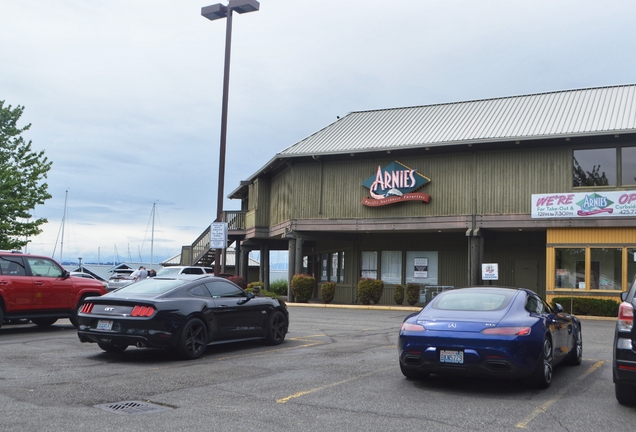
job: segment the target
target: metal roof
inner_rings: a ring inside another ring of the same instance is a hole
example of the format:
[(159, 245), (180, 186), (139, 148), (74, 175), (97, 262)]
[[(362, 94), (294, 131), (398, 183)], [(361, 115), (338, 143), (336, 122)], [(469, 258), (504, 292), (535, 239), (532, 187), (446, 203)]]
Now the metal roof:
[(276, 158), (376, 151), (500, 141), (522, 140), (636, 132), (636, 85), (615, 86), (563, 91), (472, 101), (402, 108), (353, 112), (279, 153)]

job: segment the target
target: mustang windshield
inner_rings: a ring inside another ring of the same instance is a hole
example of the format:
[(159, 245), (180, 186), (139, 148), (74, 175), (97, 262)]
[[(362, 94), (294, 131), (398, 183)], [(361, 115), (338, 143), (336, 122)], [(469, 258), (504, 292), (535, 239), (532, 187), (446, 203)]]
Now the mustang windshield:
[(118, 293), (124, 292), (127, 294), (161, 294), (186, 283), (189, 281), (178, 279), (170, 279), (148, 278), (141, 281), (131, 284), (119, 289)]
[(470, 311), (494, 311), (506, 308), (517, 291), (513, 290), (502, 290), (495, 292), (472, 290), (467, 290), (447, 291), (442, 295), (438, 296), (432, 307), (439, 310)]

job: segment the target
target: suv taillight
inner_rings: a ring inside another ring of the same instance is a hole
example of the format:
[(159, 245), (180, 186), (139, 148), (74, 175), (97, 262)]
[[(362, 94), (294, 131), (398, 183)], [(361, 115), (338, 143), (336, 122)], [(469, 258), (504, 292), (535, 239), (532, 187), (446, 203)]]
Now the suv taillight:
[(618, 331), (631, 331), (633, 326), (634, 316), (634, 310), (632, 304), (626, 302), (622, 302), (619, 307), (618, 320)]

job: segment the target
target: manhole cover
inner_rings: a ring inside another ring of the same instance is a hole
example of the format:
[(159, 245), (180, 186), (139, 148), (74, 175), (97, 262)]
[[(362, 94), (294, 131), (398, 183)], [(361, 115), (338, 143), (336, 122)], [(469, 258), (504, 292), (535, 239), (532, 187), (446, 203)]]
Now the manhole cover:
[(123, 402), (119, 402), (107, 404), (95, 405), (95, 407), (108, 411), (120, 414), (141, 414), (157, 412), (172, 409), (171, 407), (164, 406), (146, 402), (134, 401), (127, 401)]

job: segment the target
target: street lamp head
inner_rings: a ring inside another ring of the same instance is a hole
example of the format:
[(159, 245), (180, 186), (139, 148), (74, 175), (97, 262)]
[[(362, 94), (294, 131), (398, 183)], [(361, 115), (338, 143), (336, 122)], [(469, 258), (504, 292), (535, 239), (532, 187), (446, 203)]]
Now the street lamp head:
[(260, 6), (259, 2), (256, 0), (230, 0), (228, 6), (225, 6), (221, 4), (216, 4), (204, 7), (201, 10), (201, 15), (210, 20), (214, 20), (227, 17), (229, 10), (235, 11), (240, 14), (249, 12), (258, 11)]
[(215, 4), (201, 8), (201, 15), (209, 19), (210, 20), (214, 20), (226, 17), (227, 15), (227, 9), (225, 5), (219, 4)]
[(233, 10), (240, 14), (249, 12), (258, 11), (260, 5), (257, 0), (230, 0), (228, 7)]

